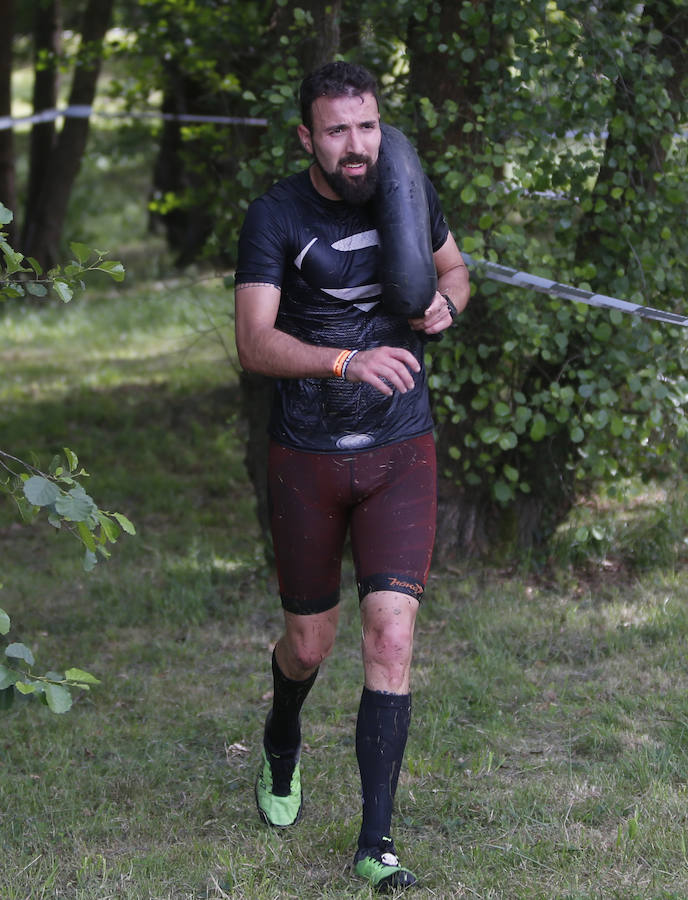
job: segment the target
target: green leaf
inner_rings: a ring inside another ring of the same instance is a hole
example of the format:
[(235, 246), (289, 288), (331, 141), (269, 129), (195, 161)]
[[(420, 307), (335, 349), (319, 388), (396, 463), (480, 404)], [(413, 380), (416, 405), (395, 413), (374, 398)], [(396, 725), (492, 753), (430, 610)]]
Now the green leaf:
[(81, 522), (87, 521), (90, 516), (96, 513), (97, 507), (94, 501), (84, 490), (81, 486), (74, 487), (67, 493), (62, 493), (60, 497), (55, 501), (55, 508), (56, 512), (68, 521)]
[(48, 706), (52, 712), (59, 714), (67, 712), (72, 706), (72, 698), (70, 690), (62, 685), (48, 684), (45, 687), (45, 694)]
[(5, 666), (0, 664), (0, 691), (8, 688), (14, 685), (18, 678), (17, 672)]
[(31, 476), (23, 485), (23, 492), (25, 497), (32, 505), (42, 507), (47, 506), (51, 506), (55, 503), (62, 493), (59, 487), (51, 481), (42, 476)]
[(13, 212), (6, 207), (0, 202), (0, 224), (4, 225), (8, 224), (12, 221), (14, 217)]
[(116, 281), (120, 282), (124, 280), (125, 274), (125, 269), (121, 262), (115, 261), (105, 261), (96, 268), (104, 271), (112, 277)]
[(120, 529), (115, 521), (105, 513), (99, 510), (97, 513), (97, 517), (100, 523), (105, 538), (111, 543), (115, 543), (119, 537)]
[(64, 267), (63, 274), (66, 278), (72, 281), (79, 275), (83, 273), (84, 267), (75, 262), (72, 262)]
[(23, 521), (30, 524), (35, 518), (35, 507), (22, 496), (15, 496), (15, 501)]
[(113, 518), (115, 518), (118, 523), (125, 532), (131, 535), (136, 535), (136, 530), (134, 526), (130, 520), (125, 516), (119, 513), (112, 513)]
[(480, 437), (483, 443), (490, 444), (495, 443), (499, 438), (501, 434), (501, 430), (493, 426), (489, 426), (481, 430)]
[(40, 277), (43, 273), (43, 269), (39, 262), (35, 258), (31, 257), (26, 257), (27, 261), (33, 269), (37, 277)]
[(97, 564), (98, 560), (97, 554), (90, 550), (86, 548), (83, 561), (83, 567), (84, 571), (89, 572), (93, 570)]
[(78, 455), (68, 448), (64, 446), (63, 451), (65, 455), (69, 466), (70, 472), (74, 472), (78, 465)]
[(10, 629), (10, 617), (4, 610), (0, 608), (0, 634), (4, 635), (8, 633)]
[(59, 280), (53, 281), (53, 288), (59, 297), (64, 303), (68, 303), (73, 298), (73, 291), (66, 282)]
[(47, 295), (48, 291), (46, 287), (42, 283), (38, 282), (27, 281), (24, 284), (27, 292), (32, 295), (38, 297), (43, 297)]
[(530, 435), (531, 440), (538, 442), (543, 439), (546, 433), (546, 421), (543, 415), (538, 412), (533, 418), (533, 422), (531, 426)]
[(10, 658), (15, 659), (20, 659), (26, 662), (29, 666), (33, 666), (35, 662), (34, 656), (29, 648), (22, 643), (10, 643), (5, 650), (5, 655)]
[(17, 691), (22, 694), (25, 695), (42, 692), (42, 686), (35, 682), (16, 681), (14, 686)]
[(84, 545), (90, 552), (95, 552), (96, 546), (95, 537), (85, 522), (79, 521), (77, 526), (79, 534)]
[(70, 668), (65, 673), (65, 680), (85, 685), (96, 685), (101, 683), (100, 680), (91, 674), (79, 668)]
[(595, 338), (603, 342), (608, 342), (612, 334), (612, 328), (608, 322), (601, 322), (595, 327), (594, 334)]
[(70, 242), (70, 248), (76, 257), (79, 263), (85, 263), (92, 254), (92, 249), (83, 243), (77, 242)]
[(514, 494), (512, 488), (504, 482), (498, 479), (494, 486), (494, 494), (497, 500), (502, 503), (506, 503), (513, 499)]

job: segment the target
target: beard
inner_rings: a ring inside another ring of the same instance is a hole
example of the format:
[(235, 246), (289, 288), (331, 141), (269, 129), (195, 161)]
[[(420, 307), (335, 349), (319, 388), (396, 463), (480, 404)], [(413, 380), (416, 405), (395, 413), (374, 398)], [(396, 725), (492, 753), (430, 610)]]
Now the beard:
[[(361, 206), (365, 204), (372, 198), (376, 191), (378, 182), (378, 164), (372, 162), (370, 157), (350, 154), (340, 160), (334, 172), (328, 172), (319, 161), (318, 156), (314, 155), (315, 161), (328, 185), (345, 203), (356, 206)], [(364, 163), (366, 167), (365, 175), (349, 177), (343, 174), (342, 166), (354, 163)]]

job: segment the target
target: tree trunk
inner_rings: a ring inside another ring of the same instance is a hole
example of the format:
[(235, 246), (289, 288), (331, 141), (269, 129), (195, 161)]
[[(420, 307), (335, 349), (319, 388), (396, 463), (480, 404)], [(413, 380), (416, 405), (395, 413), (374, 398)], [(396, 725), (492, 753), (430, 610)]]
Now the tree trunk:
[[(167, 119), (163, 124), (158, 153), (153, 172), (153, 188), (156, 196), (164, 197), (169, 194), (177, 196), (191, 195), (199, 200), (192, 205), (184, 205), (151, 215), (151, 227), (162, 222), (168, 246), (176, 254), (176, 264), (181, 267), (190, 264), (200, 254), (215, 222), (202, 198), (208, 189), (206, 167), (199, 173), (193, 142), (182, 140), (182, 122)], [(162, 113), (177, 116), (190, 114), (205, 115), (226, 114), (226, 109), (218, 107), (216, 99), (207, 95), (205, 89), (182, 71), (174, 59), (165, 64), (166, 82), (162, 105)], [(228, 138), (227, 145), (233, 147), (236, 158), (240, 158), (237, 141)]]
[[(58, 97), (58, 63), (61, 44), (62, 18), (60, 0), (50, 0), (39, 2), (34, 1), (34, 68), (33, 109), (34, 113), (56, 108)], [(30, 244), (28, 226), (34, 227), (30, 211), (37, 205), (42, 187), (48, 178), (56, 141), (55, 120), (47, 122), (34, 124), (31, 132), (29, 154), (29, 173), (25, 206), (26, 212), (21, 242), (22, 246)]]
[(313, 23), (309, 36), (300, 38), (296, 55), (304, 75), (333, 60), (340, 47), (340, 26), (342, 7), (342, 0), (333, 0), (327, 4), (319, 0), (291, 0), (278, 10), (276, 21), (276, 30), (283, 33), (294, 18), (294, 8), (300, 8), (311, 15)]
[[(0, 0), (0, 20), (2, 24), (0, 31), (0, 116), (11, 116), (12, 45), (14, 34), (14, 0)], [(15, 220), (5, 226), (10, 243), (15, 244), (17, 204), (15, 176), (13, 131), (11, 127), (0, 131), (0, 201), (15, 214)]]
[[(50, 167), (46, 173), (34, 208), (27, 211), (30, 219), (27, 229), (27, 240), (22, 249), (25, 254), (35, 257), (44, 267), (50, 267), (58, 261), (60, 244), (70, 196), (86, 147), (89, 129), (89, 117), (68, 117), (65, 121), (57, 139)], [(114, 0), (89, 0), (84, 13), (80, 48), (75, 67), (69, 101), (69, 106), (89, 106), (93, 103), (102, 61), (102, 46), (111, 17)]]

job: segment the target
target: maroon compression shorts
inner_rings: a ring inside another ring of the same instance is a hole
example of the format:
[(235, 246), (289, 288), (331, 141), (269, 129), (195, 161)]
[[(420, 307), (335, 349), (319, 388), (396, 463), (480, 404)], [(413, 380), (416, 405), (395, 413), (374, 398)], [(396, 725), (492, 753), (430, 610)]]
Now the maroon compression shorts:
[(313, 614), (332, 609), (339, 601), (342, 552), (348, 526), (360, 600), (372, 591), (393, 590), (421, 599), (430, 567), (436, 522), (436, 463), (434, 439), (430, 434), (376, 449), (337, 454), (304, 452), (271, 443), (268, 472), (270, 515), (282, 604), (287, 611), (298, 614)]

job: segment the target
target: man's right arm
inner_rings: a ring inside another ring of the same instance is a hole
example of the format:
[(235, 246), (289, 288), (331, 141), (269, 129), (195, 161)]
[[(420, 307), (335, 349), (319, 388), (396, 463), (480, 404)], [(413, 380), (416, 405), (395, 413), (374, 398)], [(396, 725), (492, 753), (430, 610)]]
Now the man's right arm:
[(240, 363), (245, 370), (279, 378), (330, 377), (339, 351), (335, 348), (319, 347), (307, 344), (276, 328), (275, 324), (280, 300), (280, 290), (274, 284), (237, 284), (235, 291), (235, 334)]
[[(335, 363), (343, 349), (354, 350), (359, 348), (323, 347), (306, 343), (275, 327), (281, 294), (279, 287), (266, 283), (240, 283), (235, 286), (235, 334), (240, 363), (245, 370), (279, 378), (333, 378)], [(384, 394), (391, 395), (393, 387), (404, 393), (415, 385), (411, 373), (419, 370), (418, 363), (410, 352), (402, 348), (379, 347), (358, 353), (352, 359), (346, 374), (347, 380), (367, 382)]]

